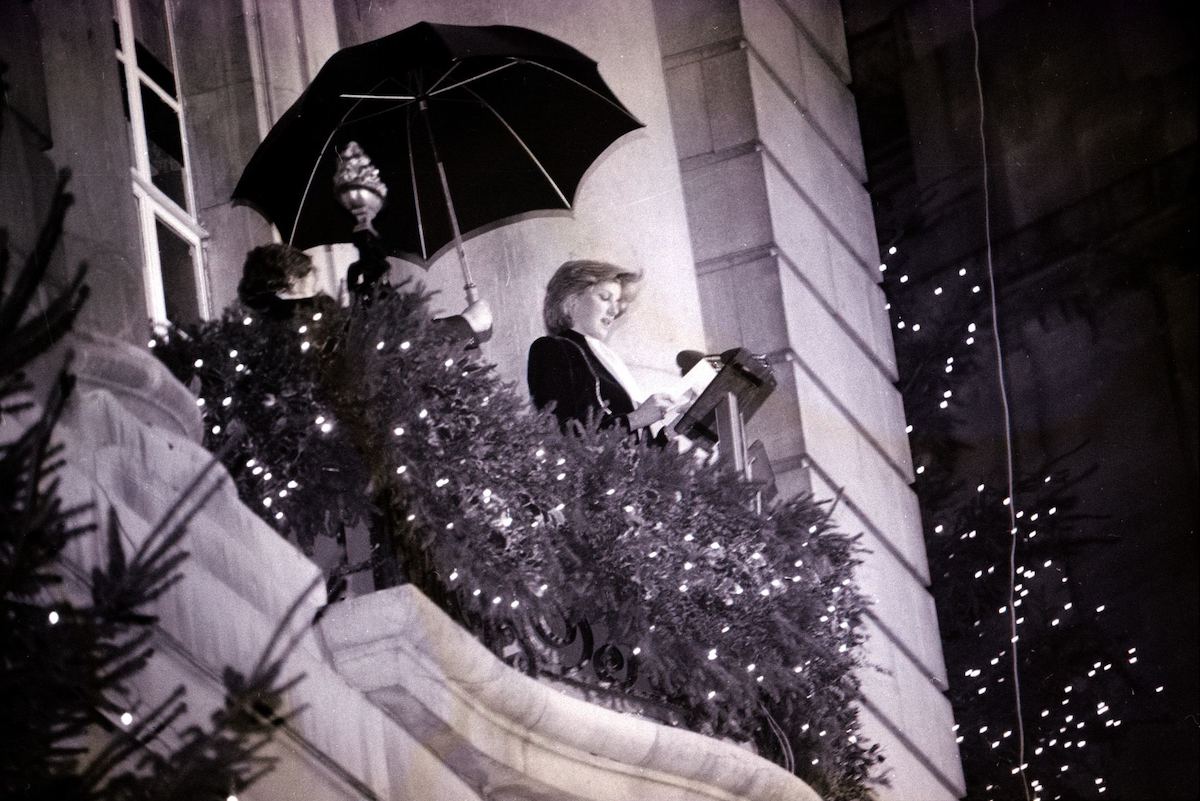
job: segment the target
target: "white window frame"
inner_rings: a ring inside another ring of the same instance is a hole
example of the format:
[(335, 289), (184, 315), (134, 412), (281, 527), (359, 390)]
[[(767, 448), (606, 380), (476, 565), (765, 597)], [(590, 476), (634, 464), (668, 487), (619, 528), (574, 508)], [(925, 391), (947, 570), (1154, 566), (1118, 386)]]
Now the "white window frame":
[[(116, 51), (117, 58), (124, 71), (134, 159), (131, 169), (132, 189), (136, 200), (143, 253), (143, 280), (147, 310), (152, 322), (159, 324), (168, 322), (156, 223), (161, 222), (191, 247), (198, 315), (204, 320), (213, 316), (210, 286), (204, 263), (204, 244), (209, 235), (194, 216), (153, 184), (143, 107), (141, 101), (141, 87), (147, 87), (175, 112), (179, 121), (183, 154), (184, 190), (189, 208), (196, 209), (187, 134), (182, 102), (172, 97), (137, 66), (134, 28), (130, 0), (113, 0), (121, 45)], [(169, 66), (176, 80), (177, 92), (179, 83), (175, 49), (173, 17), (170, 0), (163, 0), (171, 62)]]

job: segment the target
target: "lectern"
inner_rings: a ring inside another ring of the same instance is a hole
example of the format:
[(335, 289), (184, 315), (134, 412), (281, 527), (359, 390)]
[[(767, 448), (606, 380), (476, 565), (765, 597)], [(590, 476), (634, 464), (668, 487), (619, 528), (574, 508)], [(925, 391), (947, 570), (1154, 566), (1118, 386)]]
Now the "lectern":
[(765, 358), (739, 348), (724, 352), (719, 356), (721, 369), (696, 400), (675, 424), (674, 432), (694, 440), (720, 441), (720, 458), (731, 463), (736, 471), (751, 479), (749, 449), (745, 434), (745, 424), (757, 411), (778, 385)]

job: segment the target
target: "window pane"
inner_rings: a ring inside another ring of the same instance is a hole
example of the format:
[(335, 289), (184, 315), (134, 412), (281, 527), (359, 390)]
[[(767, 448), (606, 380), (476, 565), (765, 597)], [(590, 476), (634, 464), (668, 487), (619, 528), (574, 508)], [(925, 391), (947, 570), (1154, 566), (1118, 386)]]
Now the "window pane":
[(177, 235), (172, 229), (156, 218), (156, 234), (167, 316), (170, 321), (176, 324), (185, 324), (197, 322), (201, 319), (193, 249), (189, 243)]
[(141, 94), (152, 180), (155, 185), (184, 209), (188, 210), (185, 188), (183, 149), (179, 119), (175, 112), (150, 89), (142, 84)]
[(131, 0), (130, 5), (133, 22), (137, 65), (163, 89), (172, 97), (177, 97), (174, 80), (166, 14), (163, 2), (159, 0)]

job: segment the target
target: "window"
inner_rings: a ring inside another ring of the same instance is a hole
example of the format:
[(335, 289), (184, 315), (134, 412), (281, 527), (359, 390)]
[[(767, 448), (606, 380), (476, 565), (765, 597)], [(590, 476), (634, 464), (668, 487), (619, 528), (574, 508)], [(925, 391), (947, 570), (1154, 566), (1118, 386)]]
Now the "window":
[(211, 311), (201, 243), (206, 234), (194, 215), (195, 204), (187, 158), (187, 145), (182, 105), (178, 96), (170, 8), (166, 0), (114, 0), (114, 36), (125, 116), (128, 122), (132, 149), (132, 187), (137, 203), (143, 249), (144, 277), (148, 314), (155, 322), (189, 323), (210, 315)]

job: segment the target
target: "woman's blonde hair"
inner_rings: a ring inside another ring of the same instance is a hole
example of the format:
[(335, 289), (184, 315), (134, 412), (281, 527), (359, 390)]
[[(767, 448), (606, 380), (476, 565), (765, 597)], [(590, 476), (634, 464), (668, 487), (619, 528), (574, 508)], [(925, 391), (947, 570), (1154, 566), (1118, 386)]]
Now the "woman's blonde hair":
[(642, 279), (641, 273), (606, 262), (591, 260), (574, 260), (563, 263), (548, 281), (543, 309), (543, 317), (547, 331), (554, 336), (572, 327), (573, 322), (565, 307), (569, 299), (585, 291), (592, 286), (605, 281), (616, 281), (622, 288), (619, 317), (632, 300), (632, 286)]

